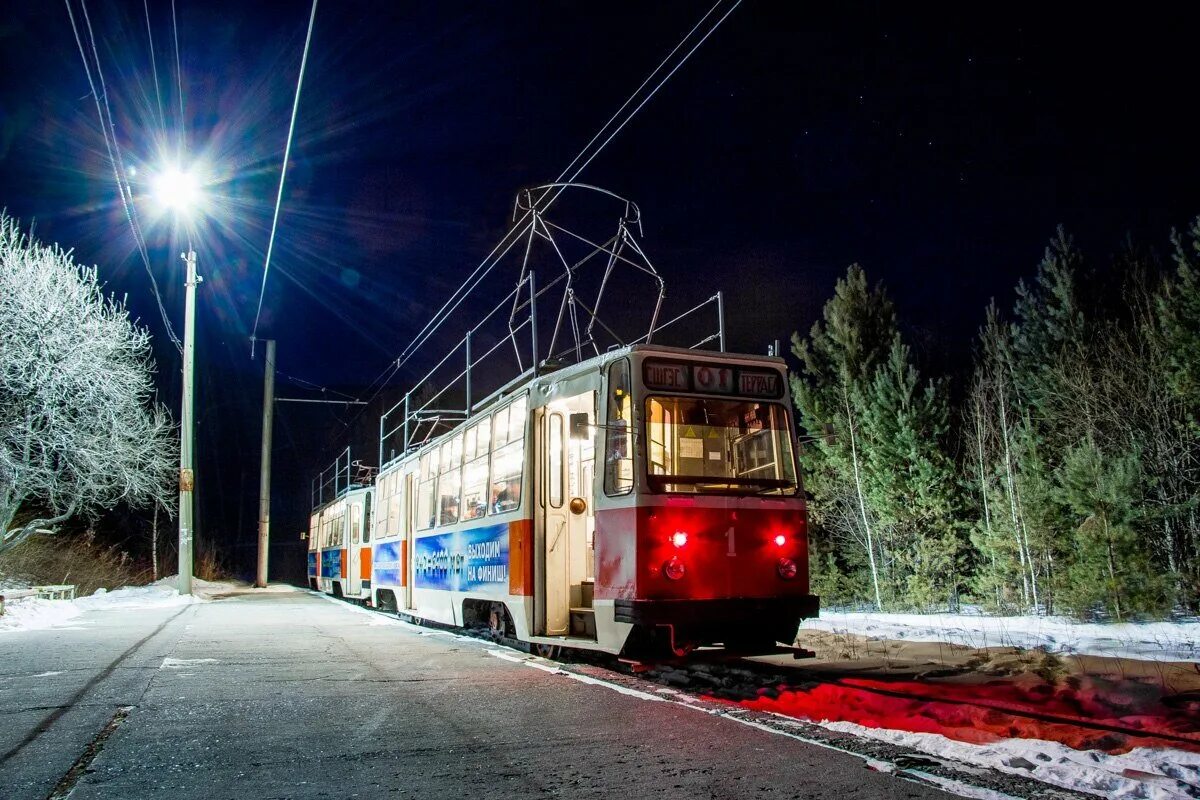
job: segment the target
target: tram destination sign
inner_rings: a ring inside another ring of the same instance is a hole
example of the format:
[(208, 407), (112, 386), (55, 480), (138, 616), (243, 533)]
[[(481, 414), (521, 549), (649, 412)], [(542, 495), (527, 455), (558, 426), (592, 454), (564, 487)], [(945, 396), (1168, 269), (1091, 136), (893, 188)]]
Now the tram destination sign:
[(707, 363), (692, 363), (647, 359), (643, 364), (643, 382), (647, 389), (661, 391), (735, 395), (749, 397), (777, 399), (783, 396), (783, 376), (778, 370), (772, 369), (729, 366)]

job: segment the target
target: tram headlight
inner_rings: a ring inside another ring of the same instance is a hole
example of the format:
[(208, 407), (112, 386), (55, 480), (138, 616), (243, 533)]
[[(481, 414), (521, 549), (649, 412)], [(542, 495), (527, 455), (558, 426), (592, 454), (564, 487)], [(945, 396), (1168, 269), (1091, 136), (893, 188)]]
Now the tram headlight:
[(683, 563), (678, 557), (673, 557), (663, 564), (662, 571), (665, 576), (671, 580), (679, 580), (683, 578), (686, 571)]
[(789, 558), (785, 557), (778, 559), (776, 566), (777, 572), (780, 578), (787, 580), (795, 579), (798, 573), (798, 567), (795, 561)]
[(672, 544), (677, 548), (682, 548), (687, 544), (688, 538), (688, 534), (684, 531), (677, 531), (672, 534), (671, 539)]

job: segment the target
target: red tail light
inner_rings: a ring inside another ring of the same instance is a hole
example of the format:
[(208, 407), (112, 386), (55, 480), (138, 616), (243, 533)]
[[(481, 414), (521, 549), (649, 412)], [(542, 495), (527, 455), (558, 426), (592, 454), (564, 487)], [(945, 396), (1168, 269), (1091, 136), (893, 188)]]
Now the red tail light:
[(665, 562), (662, 567), (663, 573), (669, 580), (680, 580), (684, 575), (686, 570), (682, 561), (678, 557), (673, 557)]
[(785, 535), (781, 533), (782, 534), (777, 534), (774, 538), (774, 543), (778, 546), (782, 547), (786, 543), (787, 539)]
[(797, 564), (791, 558), (780, 558), (777, 562), (777, 572), (782, 579), (787, 580), (792, 580), (797, 576), (798, 570)]
[(671, 537), (672, 544), (677, 548), (682, 548), (687, 544), (688, 538), (688, 534), (683, 531), (676, 531)]

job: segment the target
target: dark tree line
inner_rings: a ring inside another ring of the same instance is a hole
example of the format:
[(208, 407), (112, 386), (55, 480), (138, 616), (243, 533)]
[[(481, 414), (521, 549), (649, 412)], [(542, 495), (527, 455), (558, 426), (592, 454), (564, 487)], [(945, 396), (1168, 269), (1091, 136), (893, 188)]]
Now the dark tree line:
[(1018, 283), (1012, 310), (988, 306), (975, 344), (973, 369), (961, 382), (923, 376), (899, 329), (895, 310), (882, 285), (871, 285), (861, 266), (851, 266), (807, 337), (793, 336), (793, 352), (802, 365), (791, 381), (803, 428), (814, 434), (804, 445), (801, 458), (810, 495), (813, 587), (829, 603), (861, 603), (884, 609), (934, 609), (966, 599), (997, 610), (1065, 613), (1122, 620), (1198, 607), (1200, 591), (1200, 223), (1198, 218), (1186, 233), (1172, 235), (1169, 261), (1131, 247), (1115, 259), (1116, 279), (1092, 267), (1062, 231), (1050, 242), (1032, 280)]

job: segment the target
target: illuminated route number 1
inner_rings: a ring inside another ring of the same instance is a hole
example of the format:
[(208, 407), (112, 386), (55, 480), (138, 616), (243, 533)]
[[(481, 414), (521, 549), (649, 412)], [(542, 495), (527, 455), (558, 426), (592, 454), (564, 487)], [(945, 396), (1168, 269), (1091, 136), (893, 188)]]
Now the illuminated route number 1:
[(732, 557), (736, 557), (735, 534), (734, 526), (730, 526), (726, 532), (727, 543), (728, 545), (727, 556)]

